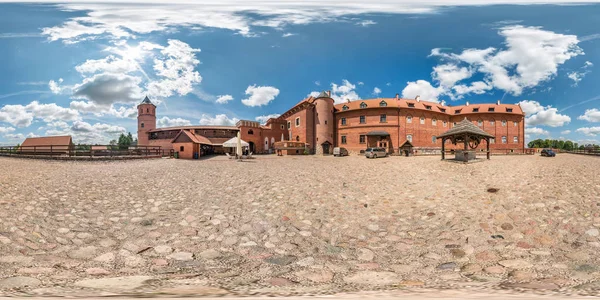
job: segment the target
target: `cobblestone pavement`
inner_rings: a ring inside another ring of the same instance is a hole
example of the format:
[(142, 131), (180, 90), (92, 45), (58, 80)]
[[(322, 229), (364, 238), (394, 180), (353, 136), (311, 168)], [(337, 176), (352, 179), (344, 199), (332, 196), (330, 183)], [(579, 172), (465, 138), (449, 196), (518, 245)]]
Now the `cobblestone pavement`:
[(489, 161), (466, 165), (440, 161), (438, 157), (392, 157), (370, 160), (357, 156), (339, 158), (314, 156), (283, 157), (263, 156), (240, 163), (220, 156), (199, 161), (163, 159), (113, 162), (71, 162), (0, 158), (0, 276), (0, 296), (17, 295), (99, 296), (108, 295), (311, 295), (368, 290), (400, 290), (531, 291), (546, 294), (596, 294), (600, 287), (600, 258), (596, 255), (600, 246), (600, 158), (562, 154), (553, 159), (536, 156), (495, 156)]

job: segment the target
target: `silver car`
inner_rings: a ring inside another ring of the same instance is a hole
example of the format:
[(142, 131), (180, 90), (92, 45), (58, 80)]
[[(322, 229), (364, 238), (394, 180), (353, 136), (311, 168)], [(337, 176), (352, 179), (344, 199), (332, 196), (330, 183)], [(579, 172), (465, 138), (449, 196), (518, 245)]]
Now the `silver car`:
[(365, 156), (368, 158), (386, 157), (387, 156), (387, 152), (385, 148), (378, 147), (375, 147), (371, 148), (367, 148), (365, 152)]

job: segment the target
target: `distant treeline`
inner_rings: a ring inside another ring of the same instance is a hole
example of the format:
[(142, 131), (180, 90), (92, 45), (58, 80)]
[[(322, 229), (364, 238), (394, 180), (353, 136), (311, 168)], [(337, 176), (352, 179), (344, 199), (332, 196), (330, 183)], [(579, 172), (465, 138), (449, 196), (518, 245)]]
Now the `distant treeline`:
[(586, 145), (575, 143), (569, 140), (563, 141), (565, 140), (536, 139), (528, 143), (528, 148), (551, 148), (569, 151), (579, 149), (579, 150), (590, 149), (599, 149), (600, 146), (595, 144), (584, 144)]

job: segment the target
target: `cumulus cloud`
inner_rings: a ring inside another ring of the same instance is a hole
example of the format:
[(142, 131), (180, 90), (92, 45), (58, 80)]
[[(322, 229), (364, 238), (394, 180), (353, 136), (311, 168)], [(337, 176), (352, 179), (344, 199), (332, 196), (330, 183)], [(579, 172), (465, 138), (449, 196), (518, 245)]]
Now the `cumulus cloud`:
[(164, 127), (189, 126), (191, 123), (189, 120), (180, 118), (174, 118), (172, 119), (166, 116), (161, 118), (157, 119), (157, 125), (159, 128)]
[(366, 27), (377, 24), (375, 21), (371, 20), (363, 20), (356, 23), (356, 24), (361, 26)]
[(207, 114), (203, 114), (199, 122), (200, 125), (214, 125), (229, 126), (233, 126), (240, 120), (237, 118), (229, 118), (227, 115), (223, 114), (218, 114), (213, 117), (213, 116)]
[(600, 122), (600, 110), (594, 108), (592, 109), (587, 109), (584, 114), (578, 117), (579, 120), (584, 120), (590, 122)]
[(289, 33), (285, 33), (281, 36), (285, 38), (287, 37), (290, 37), (298, 34), (292, 33), (287, 32)]
[(138, 70), (138, 64), (134, 60), (119, 58), (113, 55), (110, 55), (105, 58), (95, 60), (89, 59), (85, 62), (75, 67), (78, 72), (84, 74), (91, 74), (99, 72), (115, 73), (117, 74), (134, 72)]
[(15, 130), (15, 128), (11, 127), (4, 127), (0, 126), (0, 134), (6, 134), (12, 132), (16, 131)]
[(536, 135), (549, 135), (549, 133), (548, 131), (541, 128), (535, 127), (529, 127), (525, 129), (525, 133), (527, 134)]
[(234, 98), (230, 95), (219, 95), (216, 100), (216, 103), (224, 104), (228, 102), (233, 100)]
[(591, 72), (592, 71), (588, 69), (594, 65), (590, 61), (586, 61), (583, 67), (582, 67), (577, 71), (568, 72), (567, 77), (574, 81), (574, 86), (577, 86), (579, 82), (583, 80), (583, 79), (587, 74)]
[(115, 74), (103, 73), (87, 78), (80, 84), (76, 85), (73, 89), (73, 98), (87, 100), (93, 103), (94, 105), (108, 109), (112, 104), (119, 103), (134, 103), (140, 101), (143, 96), (142, 90), (139, 86), (142, 80), (140, 77), (122, 74)]
[(376, 87), (375, 87), (372, 93), (373, 93), (373, 95), (377, 96), (382, 93), (382, 90), (380, 88)]
[(518, 103), (523, 111), (527, 115), (526, 122), (527, 126), (542, 126), (559, 127), (569, 123), (571, 120), (570, 116), (559, 114), (557, 109), (550, 106), (542, 106), (538, 101), (530, 100), (523, 100)]
[[(339, 85), (335, 83), (331, 83), (331, 98), (334, 99), (335, 103), (342, 103), (347, 101), (351, 101), (361, 99), (355, 90), (356, 86), (347, 80), (343, 79), (341, 84)], [(315, 97), (319, 95), (319, 92), (311, 92), (311, 96)]]
[(267, 121), (268, 120), (272, 118), (276, 118), (280, 116), (280, 114), (271, 114), (269, 115), (258, 116), (254, 119), (262, 124), (265, 124)]
[(48, 82), (48, 86), (52, 93), (56, 94), (60, 94), (64, 91), (69, 89), (69, 87), (65, 87), (61, 86), (63, 79), (61, 78), (60, 77), (57, 81), (51, 80)]
[(561, 131), (562, 136), (563, 135), (567, 135), (571, 133), (571, 130), (563, 130), (565, 131)]
[(261, 86), (251, 85), (246, 89), (245, 94), (250, 96), (249, 97), (241, 101), (244, 105), (253, 107), (266, 105), (273, 100), (278, 96), (280, 92), (277, 88), (269, 86)]
[(45, 132), (46, 135), (71, 135), (73, 139), (74, 143), (91, 144), (107, 144), (110, 140), (115, 139), (122, 133), (126, 133), (126, 129), (124, 127), (102, 123), (91, 124), (83, 121), (78, 120), (67, 126), (63, 123), (57, 122), (47, 124), (47, 129)]
[(200, 51), (200, 49), (194, 49), (186, 43), (178, 40), (168, 40), (168, 46), (161, 50), (161, 54), (165, 57), (161, 59), (158, 58), (154, 60), (154, 69), (157, 76), (162, 79), (149, 82), (147, 86), (148, 93), (152, 96), (169, 97), (176, 93), (179, 95), (185, 95), (193, 91), (193, 85), (201, 82), (202, 78), (195, 68), (200, 62), (195, 56), (195, 53)]
[(595, 136), (599, 134), (600, 134), (600, 127), (582, 127), (584, 128), (579, 128), (575, 131), (578, 132), (579, 132), (589, 136)]
[(44, 104), (37, 101), (33, 101), (26, 105), (6, 105), (0, 108), (0, 122), (5, 122), (17, 127), (27, 127), (31, 125), (34, 119), (40, 119), (46, 122), (51, 122), (57, 120), (63, 120), (70, 121), (77, 120), (81, 117), (76, 110), (59, 106), (54, 103)]
[(413, 99), (417, 97), (415, 96), (420, 96), (421, 99), (434, 102), (439, 102), (438, 98), (444, 91), (442, 87), (433, 87), (428, 81), (422, 80), (418, 80), (415, 82), (408, 82), (406, 87), (402, 91), (402, 98)]

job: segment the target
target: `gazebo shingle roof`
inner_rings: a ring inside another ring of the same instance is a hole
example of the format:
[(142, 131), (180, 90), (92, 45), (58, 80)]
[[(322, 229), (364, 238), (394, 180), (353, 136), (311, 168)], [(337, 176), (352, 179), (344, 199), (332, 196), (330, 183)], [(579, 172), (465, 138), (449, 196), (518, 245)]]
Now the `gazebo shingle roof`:
[(449, 130), (442, 134), (437, 137), (438, 139), (451, 136), (458, 136), (466, 134), (479, 136), (483, 137), (494, 138), (494, 136), (486, 132), (477, 126), (472, 123), (472, 122), (465, 118), (465, 119)]

